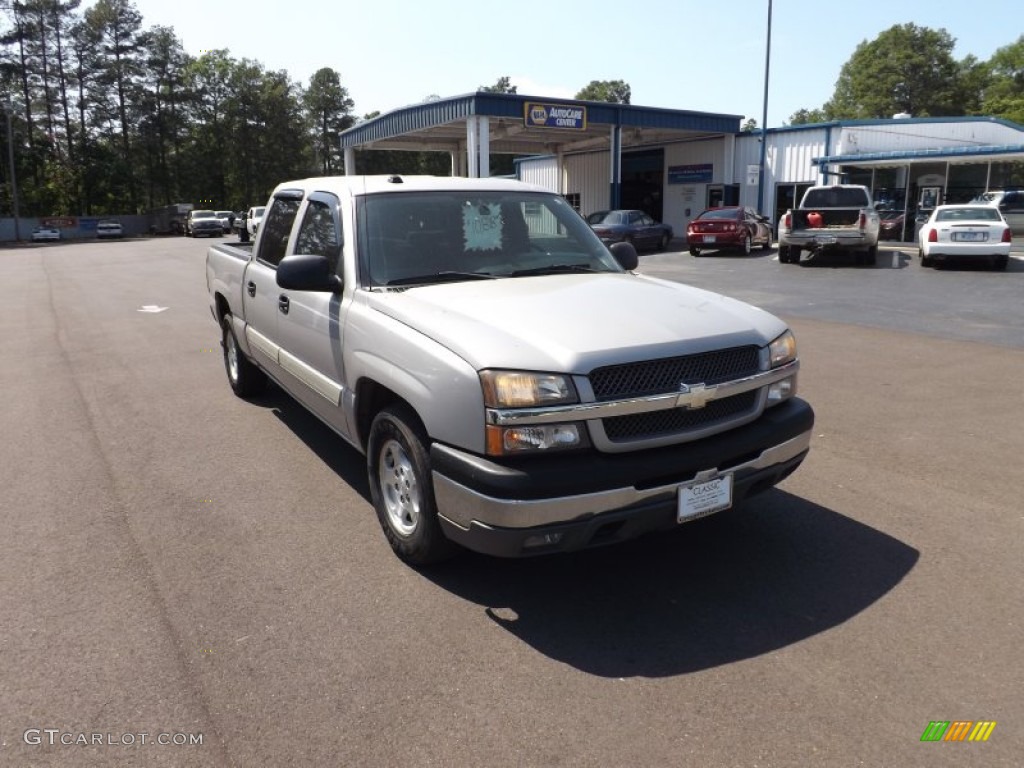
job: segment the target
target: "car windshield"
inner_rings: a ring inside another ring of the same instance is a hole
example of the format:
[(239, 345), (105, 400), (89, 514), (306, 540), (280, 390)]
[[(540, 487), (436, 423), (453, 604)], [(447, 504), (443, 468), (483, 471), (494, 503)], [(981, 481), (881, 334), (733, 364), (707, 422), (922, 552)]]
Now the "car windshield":
[(1000, 221), (1001, 217), (997, 209), (991, 207), (979, 206), (969, 207), (945, 209), (939, 209), (936, 213), (936, 221)]
[(571, 272), (622, 272), (620, 265), (588, 226), (561, 196), (515, 190), (506, 192), (448, 191), (399, 193), (367, 196), (364, 201), (366, 238), (360, 265), (369, 285), (378, 287)]
[(230, 211), (218, 211), (217, 210), (216, 215), (221, 218), (225, 218), (230, 217), (234, 213)]

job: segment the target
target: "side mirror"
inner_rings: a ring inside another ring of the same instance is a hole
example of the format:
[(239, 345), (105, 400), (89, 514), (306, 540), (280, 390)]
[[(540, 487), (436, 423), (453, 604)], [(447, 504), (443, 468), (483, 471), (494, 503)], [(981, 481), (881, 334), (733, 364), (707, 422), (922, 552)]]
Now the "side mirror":
[(299, 254), (285, 257), (278, 265), (276, 276), (276, 282), (282, 289), (339, 293), (342, 286), (341, 278), (332, 272), (330, 263), (327, 257), (320, 255), (309, 255)]
[(610, 250), (613, 256), (622, 268), (628, 271), (631, 271), (637, 268), (639, 262), (637, 253), (633, 245), (627, 242), (619, 242), (611, 245)]

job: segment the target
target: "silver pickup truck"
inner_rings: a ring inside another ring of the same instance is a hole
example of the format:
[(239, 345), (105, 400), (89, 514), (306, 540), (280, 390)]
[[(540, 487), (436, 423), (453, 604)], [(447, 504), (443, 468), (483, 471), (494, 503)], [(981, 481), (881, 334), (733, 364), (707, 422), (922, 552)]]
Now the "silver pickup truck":
[(606, 247), (560, 195), (510, 180), (388, 176), (311, 178), (282, 184), (274, 191), (252, 248), (218, 244), (208, 250), (206, 269), (211, 311), (222, 332), (225, 368), (231, 388), (241, 397), (255, 396), (271, 378), (366, 457), (372, 502), (394, 553), (414, 566), (439, 561), (462, 547), (501, 556), (540, 554), (600, 545), (667, 528), (717, 512), (778, 483), (801, 463), (809, 448), (814, 411), (796, 395), (798, 362), (794, 336), (782, 321), (759, 309), (717, 294), (636, 274), (637, 254), (628, 242)]
[(856, 264), (875, 264), (880, 232), (880, 217), (874, 206), (870, 190), (863, 185), (839, 184), (835, 185), (810, 187), (805, 193), (799, 207), (786, 212), (780, 219), (778, 235), (778, 258), (780, 263), (799, 263), (802, 252), (845, 251), (853, 254)]

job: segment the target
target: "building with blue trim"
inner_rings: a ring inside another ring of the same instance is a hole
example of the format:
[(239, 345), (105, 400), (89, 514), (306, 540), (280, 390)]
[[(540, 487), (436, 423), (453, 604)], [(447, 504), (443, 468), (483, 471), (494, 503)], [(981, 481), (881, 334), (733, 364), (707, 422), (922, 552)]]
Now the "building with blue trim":
[[(965, 201), (986, 190), (1024, 186), (1024, 126), (1000, 119), (983, 117), (917, 118), (903, 116), (882, 120), (850, 120), (740, 132), (741, 116), (628, 105), (479, 92), (404, 107), (355, 126), (341, 135), (347, 173), (359, 173), (356, 149), (424, 150), (448, 152), (453, 175), (489, 176), (491, 154), (515, 154), (518, 177), (564, 195), (584, 214), (610, 208), (640, 208), (684, 233), (687, 223), (706, 207), (734, 204), (756, 207), (760, 195), (763, 211), (775, 221), (813, 184), (838, 182), (861, 183), (872, 188), (878, 208), (904, 214), (901, 239), (912, 239), (914, 218), (930, 204)], [(761, 141), (766, 141), (764, 169), (761, 165)]]

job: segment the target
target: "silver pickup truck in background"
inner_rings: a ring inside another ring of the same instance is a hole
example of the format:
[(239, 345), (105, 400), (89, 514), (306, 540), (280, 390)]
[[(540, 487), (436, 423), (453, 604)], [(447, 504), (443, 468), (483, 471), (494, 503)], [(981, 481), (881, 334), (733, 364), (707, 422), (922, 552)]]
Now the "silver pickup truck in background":
[(804, 250), (812, 252), (829, 251), (853, 252), (857, 264), (875, 264), (880, 230), (880, 217), (874, 206), (870, 190), (862, 185), (841, 184), (828, 186), (814, 186), (807, 190), (798, 208), (787, 211), (780, 220), (778, 231), (778, 257), (780, 263), (798, 263)]
[(814, 412), (796, 393), (799, 364), (794, 336), (781, 319), (718, 294), (636, 274), (637, 254), (628, 242), (606, 247), (562, 196), (510, 180), (392, 176), (311, 178), (282, 184), (274, 191), (252, 247), (218, 244), (207, 251), (206, 274), (211, 310), (221, 332), (228, 382), (239, 397), (256, 396), (270, 378), (365, 456), (373, 506), (395, 554), (414, 566), (440, 561), (462, 547), (501, 556), (541, 554), (606, 544), (704, 517), (775, 485), (800, 465), (809, 448)]

